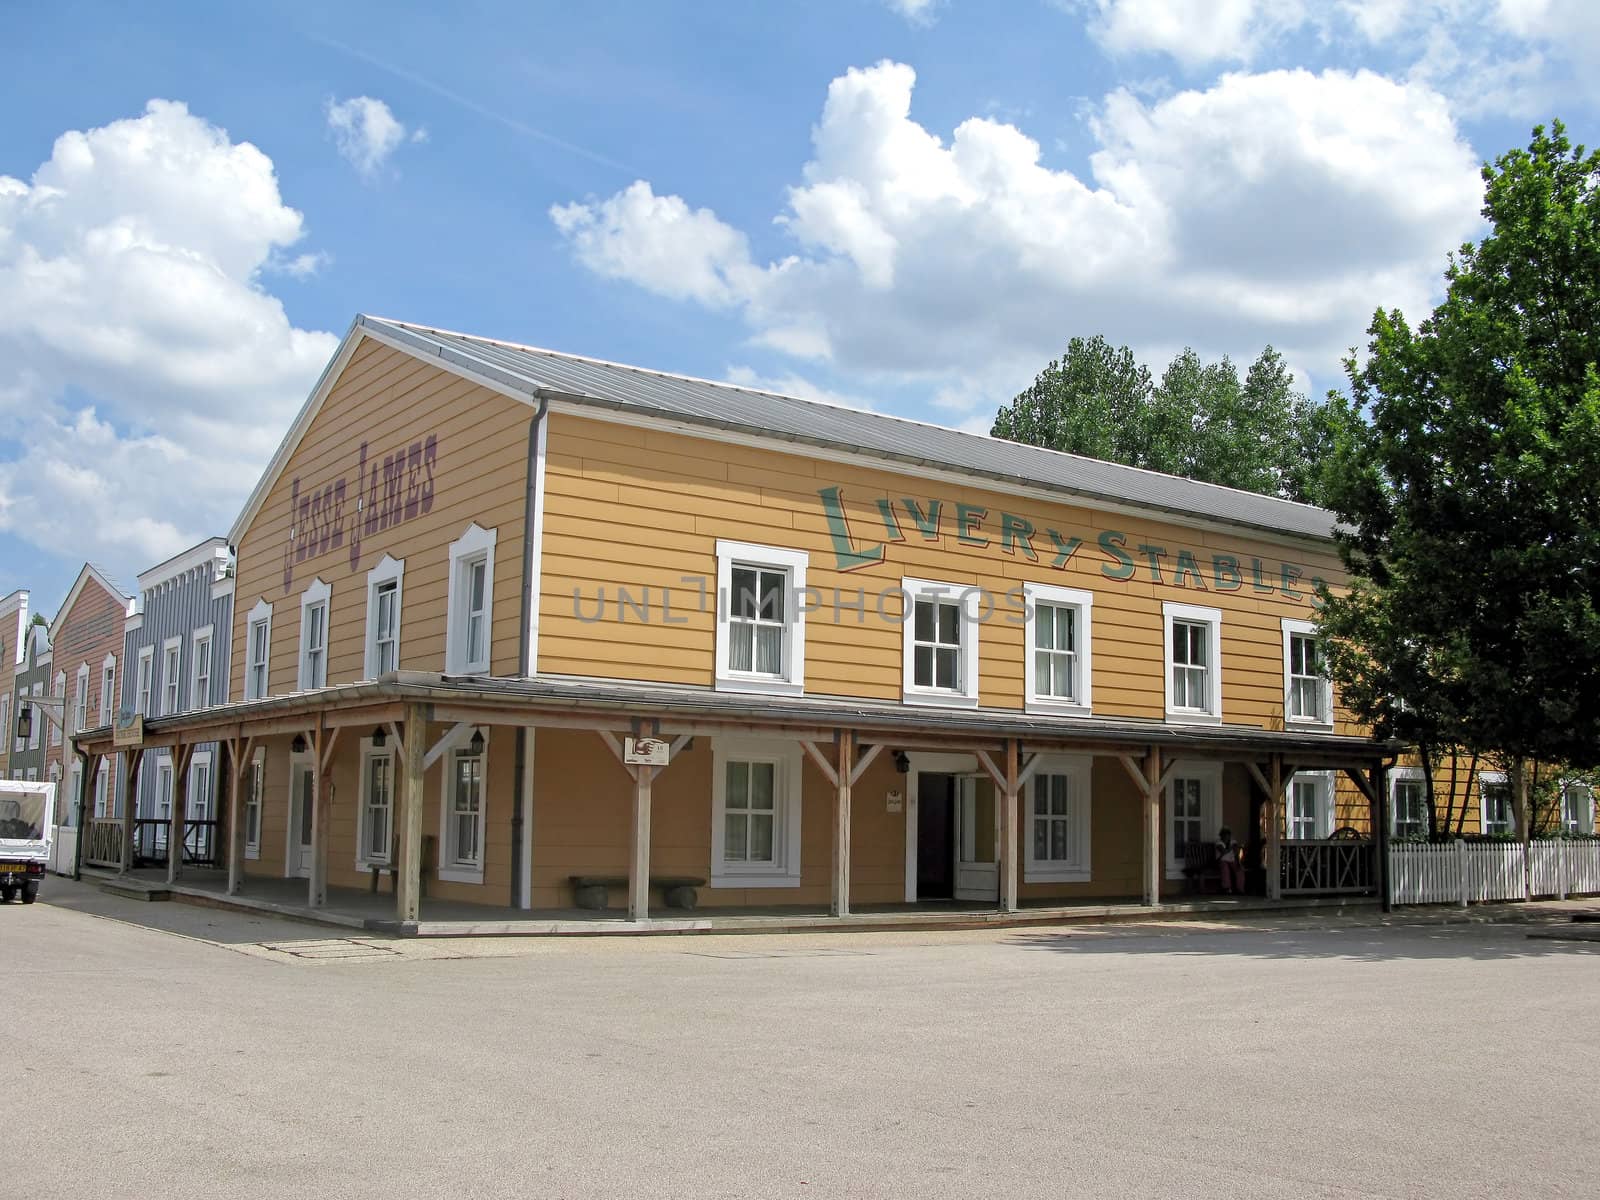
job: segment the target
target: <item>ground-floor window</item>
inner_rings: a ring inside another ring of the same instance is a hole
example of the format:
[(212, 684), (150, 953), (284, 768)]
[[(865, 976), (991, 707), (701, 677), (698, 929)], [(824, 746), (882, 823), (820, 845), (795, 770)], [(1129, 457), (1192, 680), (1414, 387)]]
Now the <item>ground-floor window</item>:
[(1041, 763), (1025, 788), (1027, 823), (1024, 832), (1027, 848), (1024, 869), (1025, 882), (1076, 882), (1090, 879), (1090, 828), (1092, 760), (1050, 755)]
[(394, 764), (392, 751), (368, 748), (363, 753), (363, 776), (358, 837), (358, 858), (361, 864), (388, 864), (391, 858)]
[(1594, 818), (1595, 812), (1594, 796), (1590, 785), (1571, 781), (1563, 787), (1561, 821), (1563, 831), (1572, 835), (1592, 835), (1595, 830)]
[(1167, 875), (1169, 879), (1182, 877), (1189, 846), (1195, 843), (1208, 843), (1214, 841), (1220, 829), (1221, 765), (1213, 763), (1179, 765), (1167, 789)]
[(1397, 773), (1391, 776), (1391, 833), (1396, 837), (1424, 837), (1428, 831), (1426, 808), (1425, 781), (1418, 772), (1403, 774)]
[(1313, 840), (1330, 838), (1333, 830), (1333, 791), (1331, 778), (1321, 774), (1301, 773), (1291, 779), (1285, 813), (1287, 837), (1293, 840)]
[(1484, 774), (1479, 777), (1482, 805), (1482, 832), (1487, 835), (1509, 835), (1514, 832), (1513, 808), (1510, 785), (1503, 774)]
[(264, 751), (258, 749), (244, 776), (244, 786), (245, 792), (243, 800), (245, 841), (245, 854), (247, 858), (256, 859), (260, 857), (262, 809), (265, 770)]
[(454, 752), (448, 757), (442, 810), (444, 823), (442, 843), (444, 851), (439, 870), (439, 878), (461, 882), (481, 882), (484, 862), (486, 757), (487, 747), (480, 733), (470, 745)]
[(714, 742), (712, 854), (712, 886), (798, 886), (800, 869), (801, 754), (798, 744), (729, 738)]

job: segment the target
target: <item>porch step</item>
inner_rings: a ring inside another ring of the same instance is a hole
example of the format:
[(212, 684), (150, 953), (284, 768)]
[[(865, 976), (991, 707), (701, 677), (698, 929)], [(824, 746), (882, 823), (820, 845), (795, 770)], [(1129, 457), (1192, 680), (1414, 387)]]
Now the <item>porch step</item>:
[(155, 902), (160, 901), (170, 901), (173, 893), (165, 886), (141, 884), (137, 882), (103, 881), (98, 883), (99, 890), (109, 894), (131, 899)]

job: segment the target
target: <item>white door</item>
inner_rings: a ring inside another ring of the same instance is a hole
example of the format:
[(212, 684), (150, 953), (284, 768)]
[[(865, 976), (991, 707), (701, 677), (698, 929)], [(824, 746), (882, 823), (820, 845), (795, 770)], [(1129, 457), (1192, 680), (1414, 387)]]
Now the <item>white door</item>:
[(956, 864), (954, 893), (955, 899), (998, 901), (998, 856), (1000, 812), (992, 781), (986, 777), (963, 775), (956, 778), (957, 806)]
[(311, 872), (313, 824), (312, 797), (312, 769), (309, 763), (295, 761), (291, 768), (291, 814), (288, 874), (292, 876), (309, 877)]

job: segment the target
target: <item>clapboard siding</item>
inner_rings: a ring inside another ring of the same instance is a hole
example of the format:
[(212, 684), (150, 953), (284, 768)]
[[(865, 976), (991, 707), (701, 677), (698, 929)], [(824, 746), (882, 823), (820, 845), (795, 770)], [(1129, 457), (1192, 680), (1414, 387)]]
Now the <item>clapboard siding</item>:
[[(1006, 593), (1027, 580), (1093, 592), (1093, 695), (1096, 714), (1161, 720), (1164, 715), (1163, 601), (1220, 608), (1223, 714), (1227, 723), (1283, 728), (1282, 618), (1312, 619), (1311, 577), (1339, 586), (1343, 577), (1331, 546), (1307, 541), (1271, 543), (1245, 533), (1182, 527), (1144, 516), (1101, 513), (1083, 505), (1012, 496), (861, 466), (554, 412), (548, 435), (540, 606), (539, 670), (707, 686), (714, 681), (716, 541), (721, 538), (806, 551), (809, 583), (825, 601), (806, 621), (806, 687), (812, 693), (879, 699), (898, 699), (901, 689), (900, 581), (905, 576), (985, 589), (1002, 605)], [(979, 699), (985, 706), (1019, 710), (1024, 704), (1025, 628), (1002, 609), (979, 629)], [(841, 487), (845, 517), (856, 545), (885, 545), (883, 562), (841, 571), (819, 491)], [(1134, 572), (1124, 581), (1106, 576), (1115, 563), (1096, 541), (1108, 530), (1123, 534)], [(1031, 523), (1035, 556), (1002, 546), (1002, 513)], [(963, 545), (955, 528), (958, 503), (982, 509), (984, 546)], [(932, 499), (943, 506), (936, 539), (923, 536), (903, 502), (908, 497), (925, 514)], [(1212, 555), (1237, 558), (1242, 577), (1238, 588), (1218, 590)], [(1054, 569), (1051, 529), (1084, 540), (1063, 569)], [(1283, 595), (1281, 572), (1285, 561), (1303, 573), (1299, 598)], [(1193, 554), (1202, 576), (1175, 583), (1180, 550)], [(890, 538), (878, 501), (893, 504), (901, 537)], [(1139, 546), (1163, 547), (1158, 582)], [(866, 617), (834, 603), (835, 591), (848, 603), (865, 592)], [(651, 619), (643, 622), (625, 600), (640, 603), (649, 596)], [(1251, 560), (1261, 561), (1262, 582), (1252, 580)], [(674, 623), (660, 620), (664, 595)]]

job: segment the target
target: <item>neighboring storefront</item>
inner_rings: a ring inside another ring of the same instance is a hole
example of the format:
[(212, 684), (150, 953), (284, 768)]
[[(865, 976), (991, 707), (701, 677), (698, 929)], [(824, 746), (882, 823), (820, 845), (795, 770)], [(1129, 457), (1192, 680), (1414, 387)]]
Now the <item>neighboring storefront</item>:
[(540, 910), (604, 902), (638, 916), (693, 889), (705, 909), (928, 904), (1017, 905), (1173, 896), (1191, 883), (1224, 826), (1240, 841), (1252, 891), (1342, 891), (1328, 863), (1357, 860), (1388, 793), (1382, 774), (1390, 750), (1350, 728), (1317, 664), (1314, 588), (1342, 583), (1328, 513), (1288, 502), (852, 410), (361, 317), (351, 330), (230, 535), (237, 553), (228, 702), (205, 712), (158, 713), (81, 739), (88, 753), (148, 756), (219, 742), (217, 777), (238, 784), (228, 858), (237, 880), (307, 876), (309, 898), (393, 877), (401, 919), (416, 919), (418, 895)]

